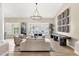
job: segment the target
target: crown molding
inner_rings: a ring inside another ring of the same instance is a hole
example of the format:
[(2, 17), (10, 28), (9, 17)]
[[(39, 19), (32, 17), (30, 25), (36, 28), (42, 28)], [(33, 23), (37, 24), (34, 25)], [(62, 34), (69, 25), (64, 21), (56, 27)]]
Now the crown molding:
[[(4, 19), (32, 19), (29, 17), (4, 17)], [(42, 17), (42, 19), (55, 19), (52, 17)]]

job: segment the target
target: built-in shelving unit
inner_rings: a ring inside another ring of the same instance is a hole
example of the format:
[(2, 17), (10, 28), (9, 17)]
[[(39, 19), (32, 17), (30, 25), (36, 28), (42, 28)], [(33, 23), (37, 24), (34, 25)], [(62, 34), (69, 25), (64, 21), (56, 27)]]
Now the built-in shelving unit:
[(59, 16), (58, 14), (58, 24), (57, 22), (58, 26), (58, 31), (61, 32), (68, 32), (66, 33), (70, 32), (69, 22), (70, 24), (69, 19), (69, 8), (65, 10), (64, 9), (64, 13), (63, 11)]

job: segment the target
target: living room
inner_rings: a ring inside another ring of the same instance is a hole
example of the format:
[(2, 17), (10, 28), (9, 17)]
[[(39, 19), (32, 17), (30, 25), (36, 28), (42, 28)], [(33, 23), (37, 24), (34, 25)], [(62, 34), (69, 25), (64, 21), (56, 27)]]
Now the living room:
[[(78, 39), (79, 35), (79, 28), (78, 24), (79, 20), (78, 21), (79, 17), (79, 13), (77, 12), (79, 9), (79, 4), (77, 3), (54, 3), (56, 4), (52, 3), (0, 3), (0, 10), (1, 14), (0, 15), (1, 15), (0, 20), (1, 18), (0, 27), (1, 27), (0, 32), (0, 38), (1, 42), (5, 41), (4, 48), (2, 48), (3, 46), (0, 47), (3, 49), (5, 49), (1, 53), (1, 55), (3, 55), (7, 54), (9, 56), (20, 56), (18, 55), (23, 56), (75, 56), (79, 55), (79, 48), (78, 50), (79, 43)], [(34, 14), (32, 16), (32, 13), (36, 13)], [(1, 52), (3, 50), (0, 49)], [(31, 17), (33, 16), (34, 18)], [(35, 8), (37, 9), (34, 9)], [(41, 19), (38, 19), (39, 18)]]

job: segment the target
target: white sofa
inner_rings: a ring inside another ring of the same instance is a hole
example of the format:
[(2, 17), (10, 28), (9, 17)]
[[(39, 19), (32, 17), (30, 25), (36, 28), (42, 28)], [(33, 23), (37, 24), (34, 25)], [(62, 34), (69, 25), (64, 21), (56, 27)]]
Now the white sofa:
[(45, 41), (44, 39), (36, 39), (38, 40), (31, 39), (27, 39), (29, 40), (24, 40), (24, 41), (20, 43), (20, 51), (49, 51), (50, 49), (50, 43)]
[(0, 56), (3, 56), (8, 54), (9, 46), (9, 44), (5, 41), (0, 41)]

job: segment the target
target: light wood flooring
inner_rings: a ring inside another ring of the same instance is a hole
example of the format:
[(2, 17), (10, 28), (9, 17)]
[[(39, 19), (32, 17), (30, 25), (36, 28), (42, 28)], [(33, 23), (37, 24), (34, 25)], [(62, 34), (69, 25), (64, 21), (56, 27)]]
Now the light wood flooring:
[(51, 39), (51, 45), (54, 51), (48, 52), (23, 52), (15, 51), (15, 49), (14, 40), (12, 39), (7, 39), (5, 40), (9, 42), (9, 54), (7, 55), (12, 56), (76, 56), (76, 54), (75, 54), (73, 49), (67, 46), (65, 47), (59, 45), (59, 42), (53, 41), (53, 39)]

